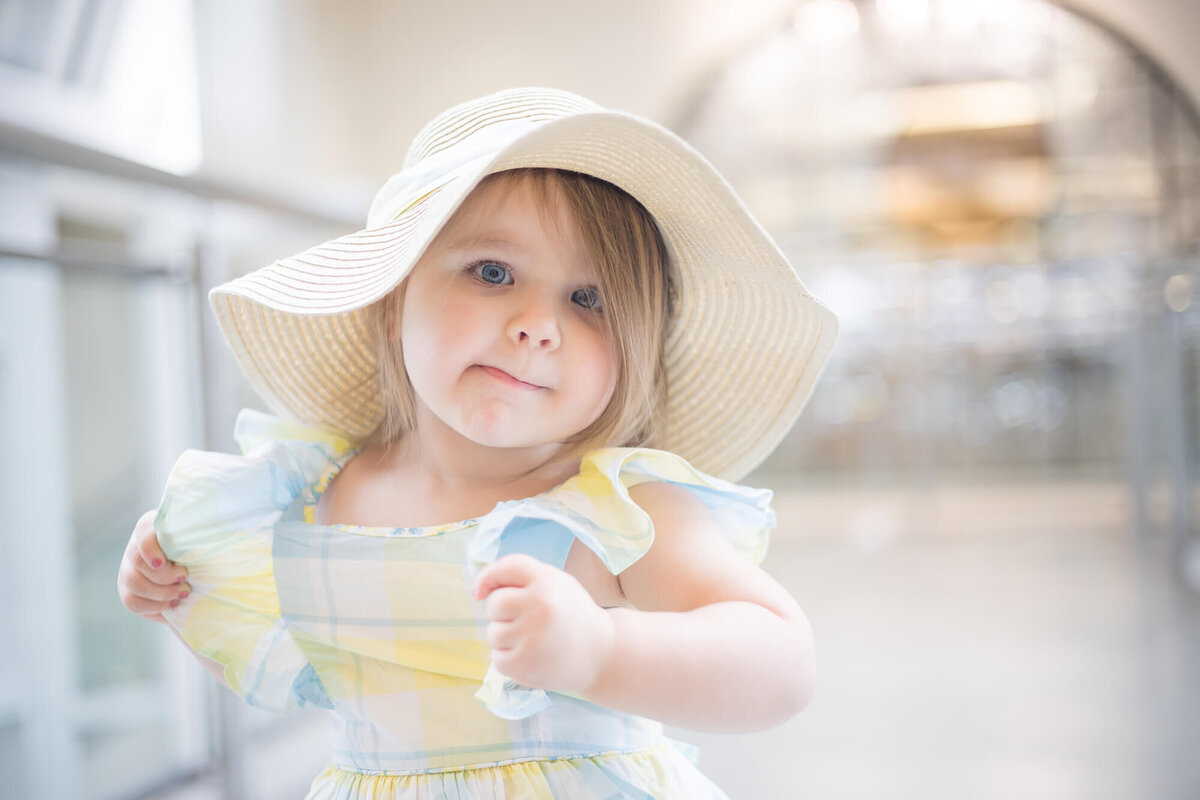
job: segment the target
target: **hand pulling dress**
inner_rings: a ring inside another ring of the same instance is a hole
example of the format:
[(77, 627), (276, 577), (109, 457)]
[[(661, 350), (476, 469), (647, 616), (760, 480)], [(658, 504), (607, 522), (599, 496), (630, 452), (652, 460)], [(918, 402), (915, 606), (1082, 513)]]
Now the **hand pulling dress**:
[(319, 496), (358, 450), (336, 429), (294, 422), (243, 409), (234, 428), (243, 456), (188, 450), (174, 464), (154, 524), (165, 554), (188, 569), (192, 594), (164, 615), (195, 651), (222, 664), (228, 687), (255, 707), (286, 712), (310, 703), (330, 711), (337, 719), (330, 764), (314, 781), (307, 797), (472, 800), (576, 798), (727, 798), (695, 765), (695, 748), (664, 737), (662, 723), (595, 705), (581, 696), (520, 686), (490, 667), (485, 602), (470, 598), (479, 568), (509, 553), (523, 552), (562, 569), (572, 542), (578, 538), (616, 575), (643, 556), (653, 541), (652, 521), (629, 497), (627, 489), (645, 481), (666, 481), (683, 487), (702, 500), (739, 553), (757, 564), (762, 560), (775, 519), (769, 490), (751, 489), (700, 473), (675, 454), (643, 448), (604, 448), (585, 454), (578, 474), (544, 494), (498, 504), (483, 517), (420, 528), (386, 528), (314, 523)]

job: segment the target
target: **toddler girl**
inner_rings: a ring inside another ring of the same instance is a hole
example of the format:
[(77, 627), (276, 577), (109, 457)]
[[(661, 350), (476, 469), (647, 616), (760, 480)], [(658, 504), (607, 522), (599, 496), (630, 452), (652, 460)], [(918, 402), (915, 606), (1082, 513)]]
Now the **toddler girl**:
[(242, 410), (234, 432), (244, 455), (186, 451), (172, 469), (160, 506), (134, 528), (117, 584), (128, 609), (169, 625), (230, 688), (255, 706), (286, 711), (313, 702), (339, 721), (330, 765), (311, 785), (312, 798), (721, 798), (725, 795), (695, 768), (693, 749), (663, 737), (663, 724), (735, 732), (771, 727), (797, 714), (811, 698), (814, 666), (808, 621), (790, 595), (759, 568), (774, 521), (769, 492), (733, 484), (764, 458), (793, 424), (827, 358), (837, 325), (714, 170), (689, 146), (659, 126), (557, 90), (504, 91), (450, 109), (425, 126), (371, 208), (368, 227), (215, 288), (210, 295), (222, 332), (252, 384), (278, 416)]

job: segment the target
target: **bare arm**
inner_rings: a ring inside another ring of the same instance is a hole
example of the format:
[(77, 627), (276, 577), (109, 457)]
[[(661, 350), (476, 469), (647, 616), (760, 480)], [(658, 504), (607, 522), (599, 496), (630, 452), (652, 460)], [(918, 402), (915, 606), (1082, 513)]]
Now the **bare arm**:
[(617, 608), (607, 612), (615, 616), (616, 642), (610, 662), (597, 681), (584, 694), (589, 700), (613, 709), (630, 712), (689, 729), (728, 732), (761, 730), (783, 723), (804, 709), (811, 695), (811, 680), (800, 665), (811, 659), (811, 645), (797, 627), (753, 603), (722, 602), (688, 612), (649, 612)]
[(613, 647), (596, 680), (582, 694), (595, 703), (691, 729), (731, 732), (772, 728), (799, 713), (812, 699), (816, 659), (808, 620), (789, 594), (763, 571), (745, 561), (723, 537), (701, 502), (683, 489), (666, 484), (645, 484), (633, 488), (630, 495), (652, 516), (656, 538), (649, 552), (619, 576), (622, 590), (635, 608), (608, 608), (616, 629)]

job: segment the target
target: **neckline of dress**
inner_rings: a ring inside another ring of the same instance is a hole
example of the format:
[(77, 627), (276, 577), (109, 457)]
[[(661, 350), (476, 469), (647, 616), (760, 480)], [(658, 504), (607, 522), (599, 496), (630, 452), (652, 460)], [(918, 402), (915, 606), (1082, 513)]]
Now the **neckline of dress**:
[[(348, 533), (370, 536), (437, 536), (476, 526), (483, 517), (476, 517), (439, 524), (423, 526), (372, 526), (343, 523), (330, 523), (320, 524), (315, 521), (316, 509), (322, 496), (328, 487), (349, 461), (361, 452), (362, 448), (351, 448), (337, 458), (324, 470), (316, 483), (305, 488), (304, 518), (306, 523)], [(505, 503), (529, 501), (543, 498), (559, 490), (580, 475), (578, 471), (557, 485), (537, 494), (511, 501), (500, 501), (483, 516), (488, 516)], [(589, 451), (584, 458), (596, 451)]]

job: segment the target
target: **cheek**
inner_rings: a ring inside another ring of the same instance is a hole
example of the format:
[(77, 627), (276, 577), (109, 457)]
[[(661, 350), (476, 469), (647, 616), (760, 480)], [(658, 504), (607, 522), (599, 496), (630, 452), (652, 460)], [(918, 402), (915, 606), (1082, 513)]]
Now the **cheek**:
[(426, 304), (414, 302), (407, 304), (401, 322), (400, 344), (408, 377), (417, 393), (428, 401), (439, 383), (439, 367), (444, 361), (437, 356), (443, 345), (439, 343), (444, 333), (437, 324), (436, 312)]
[(606, 348), (603, 358), (603, 366), (604, 384), (606, 387), (606, 396), (610, 397), (615, 389), (619, 375), (620, 367), (619, 356)]
[(401, 327), (403, 345), (406, 359), (442, 362), (467, 345), (472, 337), (473, 329), (472, 322), (476, 321), (476, 315), (470, 314), (444, 301), (418, 298), (415, 302), (406, 305)]
[(596, 398), (601, 410), (606, 407), (615, 389), (619, 368), (619, 357), (604, 337), (597, 335), (590, 340), (587, 347), (580, 357), (581, 368), (579, 378)]

